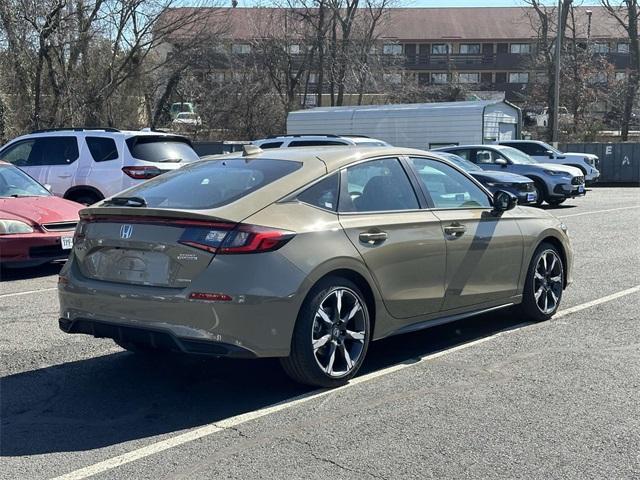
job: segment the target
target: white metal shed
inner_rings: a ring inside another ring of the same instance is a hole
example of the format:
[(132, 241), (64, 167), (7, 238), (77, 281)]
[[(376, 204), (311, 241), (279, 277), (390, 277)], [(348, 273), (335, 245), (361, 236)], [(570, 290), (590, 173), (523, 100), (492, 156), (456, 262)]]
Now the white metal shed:
[(315, 134), (364, 135), (386, 141), (394, 146), (428, 149), (446, 145), (480, 144), (520, 138), (521, 130), (521, 112), (519, 108), (503, 100), (410, 104), (374, 105), (363, 106), (323, 107), (290, 112), (287, 121), (287, 134)]

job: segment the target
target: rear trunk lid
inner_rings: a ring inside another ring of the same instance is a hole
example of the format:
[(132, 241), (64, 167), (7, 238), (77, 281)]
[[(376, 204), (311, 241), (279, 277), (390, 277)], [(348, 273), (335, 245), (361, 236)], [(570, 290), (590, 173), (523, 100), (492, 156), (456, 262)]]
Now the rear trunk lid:
[(194, 278), (206, 269), (215, 255), (214, 247), (210, 251), (192, 246), (194, 240), (210, 238), (212, 246), (217, 237), (219, 241), (238, 222), (208, 217), (204, 218), (184, 212), (158, 212), (144, 211), (127, 208), (116, 208), (113, 212), (92, 214), (88, 212), (107, 209), (88, 209), (83, 211), (80, 224), (76, 233), (74, 252), (82, 276), (96, 280), (128, 284), (175, 288), (184, 288), (189, 286)]

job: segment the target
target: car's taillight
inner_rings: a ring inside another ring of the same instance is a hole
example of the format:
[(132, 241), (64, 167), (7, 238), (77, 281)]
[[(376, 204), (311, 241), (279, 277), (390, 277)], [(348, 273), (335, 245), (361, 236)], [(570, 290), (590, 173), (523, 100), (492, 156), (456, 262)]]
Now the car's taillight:
[(187, 228), (178, 242), (182, 244), (219, 254), (237, 254), (269, 252), (279, 249), (295, 236), (294, 232), (266, 227), (242, 224), (235, 227), (230, 224), (218, 224), (213, 228)]
[(84, 241), (86, 232), (87, 224), (86, 220), (81, 219), (77, 224), (76, 227), (74, 234), (73, 242), (74, 246), (76, 246), (80, 244), (80, 243)]
[(134, 179), (150, 179), (159, 175), (163, 173), (159, 168), (152, 166), (130, 166), (126, 167), (123, 167), (122, 170), (125, 174)]

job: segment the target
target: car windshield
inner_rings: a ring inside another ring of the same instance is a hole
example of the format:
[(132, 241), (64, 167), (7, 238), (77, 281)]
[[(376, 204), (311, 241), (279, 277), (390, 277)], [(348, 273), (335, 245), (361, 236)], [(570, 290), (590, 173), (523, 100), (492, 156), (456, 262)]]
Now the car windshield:
[(16, 167), (8, 166), (0, 166), (0, 197), (16, 197), (39, 196), (48, 196), (52, 194), (33, 179)]
[(550, 151), (557, 155), (560, 155), (561, 153), (559, 150), (548, 144), (542, 142), (539, 144), (545, 148), (545, 149)]
[(438, 152), (439, 155), (450, 161), (459, 167), (468, 172), (475, 171), (482, 171), (484, 170), (473, 163), (455, 154), (442, 152)]
[(202, 161), (164, 174), (126, 191), (126, 198), (138, 201), (148, 207), (190, 209), (211, 209), (229, 204), (293, 172), (303, 166), (300, 162), (264, 159), (249, 161), (243, 159), (236, 158), (222, 160)]
[(539, 163), (528, 155), (514, 148), (510, 147), (497, 147), (498, 151), (514, 164), (534, 164)]

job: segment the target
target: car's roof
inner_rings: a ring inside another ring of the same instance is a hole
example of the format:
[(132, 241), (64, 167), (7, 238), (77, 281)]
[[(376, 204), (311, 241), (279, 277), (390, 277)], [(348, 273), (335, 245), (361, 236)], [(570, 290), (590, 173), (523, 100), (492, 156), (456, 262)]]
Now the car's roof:
[(423, 150), (399, 147), (361, 147), (344, 145), (346, 146), (320, 146), (272, 149), (266, 149), (261, 152), (247, 156), (242, 156), (242, 152), (234, 152), (222, 155), (204, 156), (201, 160), (213, 160), (237, 158), (242, 158), (246, 160), (256, 160), (261, 158), (270, 159), (295, 161), (304, 163), (314, 163), (320, 160), (326, 167), (328, 173), (360, 160), (376, 157), (405, 155), (438, 156)]
[(181, 135), (177, 135), (172, 133), (154, 130), (120, 130), (98, 129), (79, 129), (70, 128), (68, 129), (63, 129), (36, 131), (22, 135), (11, 140), (10, 142), (20, 139), (39, 137), (66, 136), (82, 135), (97, 136), (114, 136), (121, 135), (127, 138), (138, 136), (162, 136), (181, 137)]
[(504, 141), (501, 141), (500, 144), (515, 143), (530, 143), (543, 144), (544, 142), (537, 140), (508, 140)]

